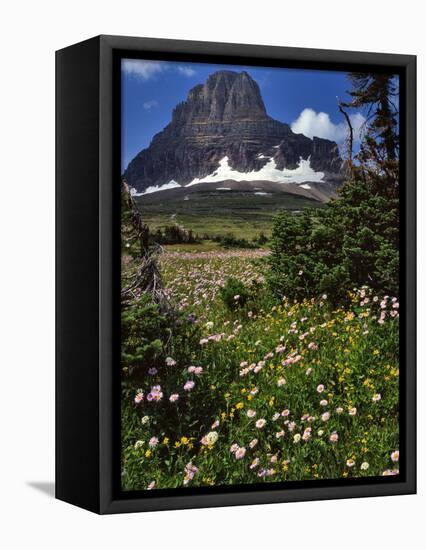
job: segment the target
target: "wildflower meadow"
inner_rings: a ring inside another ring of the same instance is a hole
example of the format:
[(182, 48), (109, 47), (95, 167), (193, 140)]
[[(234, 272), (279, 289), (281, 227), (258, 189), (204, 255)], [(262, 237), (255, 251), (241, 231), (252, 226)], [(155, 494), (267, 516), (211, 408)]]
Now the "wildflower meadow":
[[(378, 295), (365, 288), (350, 290), (344, 307), (334, 307), (326, 295), (300, 301), (284, 299), (277, 303), (269, 295), (265, 279), (267, 250), (184, 252), (166, 251), (161, 257), (161, 268), (168, 297), (180, 312), (174, 321), (177, 337), (159, 345), (158, 352), (132, 374), (126, 366), (123, 384), (122, 420), (122, 481), (124, 490), (202, 486), (388, 475), (398, 473), (398, 387), (399, 305), (396, 297)], [(226, 287), (240, 281), (242, 293), (232, 295), (232, 305), (226, 301)]]

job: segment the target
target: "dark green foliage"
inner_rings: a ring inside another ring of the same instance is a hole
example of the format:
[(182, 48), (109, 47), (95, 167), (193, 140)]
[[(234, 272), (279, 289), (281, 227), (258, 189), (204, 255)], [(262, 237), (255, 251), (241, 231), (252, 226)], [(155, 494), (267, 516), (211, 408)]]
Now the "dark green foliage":
[(227, 308), (231, 310), (235, 310), (245, 305), (251, 297), (251, 293), (249, 289), (238, 279), (231, 277), (229, 277), (225, 282), (224, 286), (220, 290), (220, 295), (223, 301)]
[(164, 344), (170, 334), (170, 330), (167, 320), (159, 313), (159, 309), (157, 305), (153, 303), (150, 295), (146, 294), (141, 296), (139, 300), (135, 301), (129, 306), (122, 310), (121, 321), (122, 361), (122, 366), (128, 368), (130, 373), (140, 369), (144, 366), (155, 366), (164, 354)]
[(224, 248), (256, 248), (257, 246), (256, 242), (251, 242), (244, 238), (238, 238), (232, 233), (228, 233), (225, 235), (220, 235), (216, 236), (213, 240), (220, 243)]
[(165, 226), (162, 230), (158, 229), (156, 233), (152, 236), (154, 241), (160, 244), (194, 244), (200, 242), (200, 240), (198, 237), (191, 229), (187, 230), (178, 224), (174, 224), (169, 226)]
[(354, 181), (346, 185), (342, 193), (342, 198), (331, 202), (325, 210), (306, 211), (297, 216), (283, 212), (276, 218), (272, 236), (269, 281), (276, 295), (302, 299), (306, 297), (313, 297), (325, 293), (336, 302), (346, 297), (349, 289), (365, 285), (384, 293), (398, 295), (399, 238), (399, 214), (398, 201), (371, 194), (362, 181)]
[(260, 233), (257, 237), (253, 238), (253, 243), (258, 246), (262, 246), (266, 244), (268, 242), (268, 238), (265, 234), (264, 232), (260, 232)]

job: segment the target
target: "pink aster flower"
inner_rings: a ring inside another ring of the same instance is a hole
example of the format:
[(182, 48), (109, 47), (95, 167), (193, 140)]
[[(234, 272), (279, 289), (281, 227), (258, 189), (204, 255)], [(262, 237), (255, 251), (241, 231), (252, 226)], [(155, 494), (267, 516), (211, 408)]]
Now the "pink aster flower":
[(143, 401), (144, 397), (144, 396), (143, 392), (138, 392), (135, 397), (134, 400), (135, 404), (138, 404)]
[(254, 418), (256, 415), (256, 411), (251, 409), (247, 410), (247, 413), (246, 413), (249, 418)]
[(185, 468), (184, 485), (186, 485), (193, 479), (195, 475), (198, 471), (198, 467), (192, 464), (192, 462), (190, 462), (186, 464)]
[(322, 393), (323, 392), (325, 388), (323, 384), (319, 384), (316, 389), (318, 393)]
[(257, 420), (255, 425), (256, 425), (257, 428), (262, 429), (266, 424), (266, 420), (264, 419), (260, 419), (258, 420)]
[(165, 362), (167, 366), (171, 366), (172, 367), (176, 365), (176, 361), (171, 357), (167, 357), (165, 361)]
[(171, 394), (169, 398), (169, 401), (173, 403), (177, 401), (179, 398), (179, 394), (175, 393), (173, 394)]
[(336, 433), (338, 432), (333, 432), (330, 436), (329, 438), (330, 442), (337, 442), (339, 438), (338, 434)]
[(240, 459), (241, 459), (245, 456), (246, 452), (246, 448), (244, 447), (240, 447), (235, 453), (235, 458), (239, 460)]
[(155, 401), (157, 402), (161, 400), (163, 396), (163, 392), (161, 390), (161, 385), (157, 385), (152, 387), (150, 392), (147, 396), (147, 400), (150, 401)]
[(195, 382), (190, 380), (191, 381), (187, 381), (184, 385), (184, 390), (186, 391), (190, 391), (194, 388), (195, 384)]
[(260, 459), (258, 457), (254, 459), (250, 465), (250, 469), (252, 469), (252, 470), (256, 468), (259, 464), (260, 463)]
[(394, 462), (398, 462), (399, 460), (399, 452), (400, 451), (396, 450), (391, 453), (391, 460)]
[(257, 445), (258, 441), (259, 440), (255, 438), (255, 439), (252, 440), (249, 444), (250, 449), (252, 449)]
[(151, 437), (151, 439), (149, 441), (149, 445), (151, 448), (155, 448), (158, 444), (159, 443), (159, 439), (158, 438), (154, 436), (155, 437)]
[(400, 474), (398, 469), (392, 469), (394, 470), (387, 469), (389, 470), (385, 470), (382, 474), (384, 476), (392, 476)]
[(303, 435), (302, 434), (302, 438), (304, 441), (308, 441), (311, 437), (311, 428), (309, 427), (305, 429)]

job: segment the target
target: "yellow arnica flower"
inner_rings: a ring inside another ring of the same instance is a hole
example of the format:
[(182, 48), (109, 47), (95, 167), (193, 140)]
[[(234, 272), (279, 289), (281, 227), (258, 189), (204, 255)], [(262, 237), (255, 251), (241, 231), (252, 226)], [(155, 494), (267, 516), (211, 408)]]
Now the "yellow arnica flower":
[(235, 409), (242, 409), (244, 407), (244, 403), (242, 402), (238, 402), (240, 403), (237, 403), (235, 407), (237, 408)]
[(148, 458), (152, 455), (152, 451), (148, 449), (145, 453), (145, 457)]
[(169, 438), (167, 437), (166, 436), (163, 440), (163, 444), (167, 445), (169, 442)]
[(181, 437), (181, 444), (183, 445), (187, 445), (189, 443), (189, 439), (185, 436)]

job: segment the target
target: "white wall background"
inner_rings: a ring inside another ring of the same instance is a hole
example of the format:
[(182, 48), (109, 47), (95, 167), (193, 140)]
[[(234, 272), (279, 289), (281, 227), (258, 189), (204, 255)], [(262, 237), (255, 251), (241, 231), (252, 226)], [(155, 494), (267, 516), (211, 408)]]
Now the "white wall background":
[[(419, 496), (411, 496), (229, 508), (99, 517), (53, 499), (46, 492), (54, 478), (54, 50), (101, 33), (142, 36), (417, 54), (419, 58), (418, 152), (425, 151), (425, 33), (421, 2), (405, 0), (343, 2), (339, 0), (293, 2), (266, 0), (157, 1), (61, 0), (16, 1), (3, 4), (0, 20), (1, 130), (0, 197), (1, 249), (0, 286), (1, 297), (0, 470), (1, 544), (6, 550), (18, 548), (71, 549), (95, 547), (104, 549), (145, 548), (280, 548), (351, 549), (370, 548), (420, 548), (419, 538), (424, 531), (424, 486), (425, 426), (424, 330), (425, 289), (419, 278), (419, 465)], [(426, 205), (423, 157), (419, 154), (419, 266), (424, 265), (426, 216), (422, 215)]]

